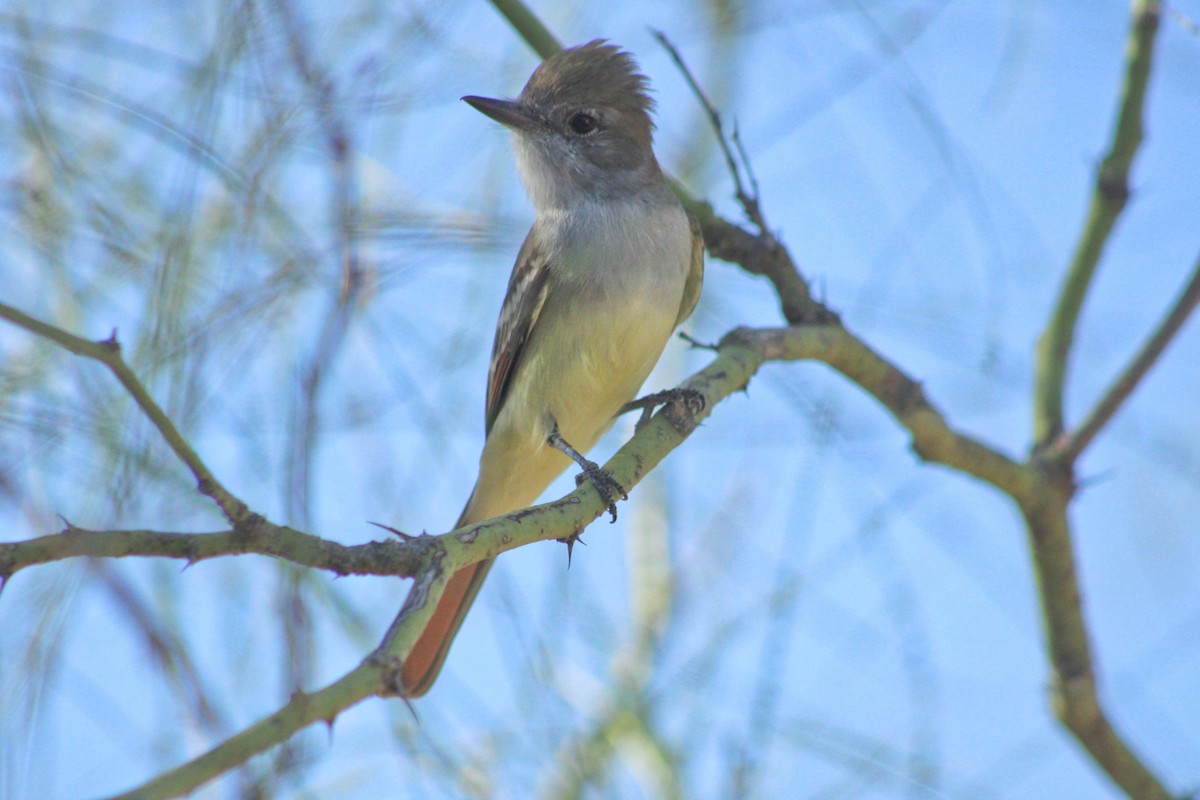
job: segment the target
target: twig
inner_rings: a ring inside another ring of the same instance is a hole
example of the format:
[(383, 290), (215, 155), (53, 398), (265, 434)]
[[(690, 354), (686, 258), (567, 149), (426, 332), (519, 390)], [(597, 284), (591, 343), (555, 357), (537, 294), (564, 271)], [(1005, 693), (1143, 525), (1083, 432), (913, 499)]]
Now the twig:
[(1127, 795), (1135, 800), (1171, 800), (1171, 794), (1114, 728), (1100, 702), (1089, 635), (1080, 597), (1081, 591), (1067, 512), (1071, 493), (1051, 480), (1043, 483), (1036, 502), (1019, 504), (1026, 523), (1045, 628), (1046, 644), (1053, 670), (1053, 708), (1061, 722), (1087, 750), (1093, 759)]
[[(1099, 707), (1066, 520), (1070, 494), (1053, 474), (1048, 481), (1040, 463), (1023, 464), (953, 429), (926, 399), (920, 386), (839, 325), (797, 325), (812, 320), (814, 305), (787, 251), (715, 216), (711, 209), (684, 195), (689, 207), (704, 213), (705, 236), (712, 232), (721, 252), (744, 259), (747, 270), (772, 277), (792, 328), (737, 331), (724, 339), (714, 362), (683, 385), (701, 391), (706, 397), (705, 415), (725, 396), (744, 387), (761, 365), (769, 360), (819, 359), (835, 368), (876, 398), (911, 435), (914, 449), (922, 458), (941, 463), (983, 480), (1013, 498), (1025, 514), (1038, 559), (1039, 583), (1055, 592), (1042, 600), (1047, 616), (1047, 633), (1064, 721), (1115, 781), (1136, 797), (1167, 797), (1161, 786), (1111, 728)], [(298, 694), (286, 707), (200, 758), (146, 786), (170, 784), (174, 793), (186, 792), (317, 720), (331, 721), (336, 714), (367, 696), (395, 691), (394, 666), (413, 640), (436, 600), (447, 574), (468, 563), (534, 541), (559, 538), (597, 518), (603, 511), (603, 501), (589, 484), (558, 501), (430, 539), (442, 550), (436, 568), (420, 572), (404, 608), (377, 652), (337, 683), (312, 695)], [(671, 420), (672, 407), (662, 410), (606, 466), (623, 485), (632, 486), (690, 433), (700, 418)], [(531, 15), (521, 3), (492, 1), (502, 13)], [(133, 794), (142, 798), (166, 796), (160, 791)]]
[[(696, 415), (683, 413), (673, 404), (663, 407), (605, 466), (622, 485), (631, 488), (689, 436), (720, 401), (744, 388), (761, 366), (769, 361), (819, 360), (834, 368), (876, 398), (911, 435), (913, 449), (924, 459), (950, 466), (1000, 489), (1030, 513), (1053, 514), (1055, 507), (1064, 512), (1056, 518), (1065, 524), (1065, 504), (1056, 507), (1052, 500), (1057, 489), (1036, 466), (1021, 464), (982, 443), (952, 429), (914, 381), (839, 325), (809, 326), (771, 329), (738, 329), (723, 339), (714, 360), (680, 386), (703, 394), (707, 402)], [(251, 756), (291, 736), (302, 727), (320, 720), (330, 721), (344, 709), (372, 694), (387, 695), (397, 692), (396, 670), (425, 624), (450, 574), (466, 565), (536, 541), (556, 540), (584, 528), (604, 512), (605, 502), (589, 482), (559, 500), (478, 523), (467, 528), (416, 540), (431, 549), (420, 552), (423, 560), (405, 604), (375, 653), (339, 682), (312, 695), (297, 695), (287, 706), (194, 761), (163, 775), (127, 797), (155, 798), (188, 792)], [(1048, 572), (1041, 576), (1076, 591), (1060, 596), (1074, 612), (1050, 624), (1054, 653), (1071, 653), (1082, 636), (1081, 618), (1076, 585)], [(1092, 693), (1081, 698), (1065, 696), (1072, 709), (1099, 710), (1088, 660), (1083, 684), (1055, 659), (1064, 691), (1090, 687)], [(415, 543), (391, 541), (362, 546), (405, 550)], [(1108, 769), (1112, 763), (1099, 755), (1096, 760)], [(1045, 558), (1039, 563), (1049, 566), (1058, 563)]]
[[(651, 30), (652, 34), (667, 51), (683, 75), (694, 95), (703, 107), (716, 136), (728, 169), (735, 185), (736, 196), (747, 216), (759, 230), (760, 234), (767, 235), (768, 227), (762, 214), (757, 195), (757, 181), (750, 172), (750, 178), (754, 193), (747, 192), (743, 183), (740, 169), (728, 142), (719, 113), (698, 83), (678, 51), (661, 31)], [(735, 125), (734, 141), (749, 172), (749, 163), (738, 139)]]
[(196, 788), (219, 776), (255, 755), (291, 738), (296, 732), (316, 722), (324, 722), (330, 727), (340, 713), (367, 698), (381, 692), (386, 679), (380, 666), (365, 661), (336, 682), (314, 693), (295, 692), (288, 703), (275, 713), (252, 725), (201, 756), (164, 773), (128, 792), (115, 796), (112, 800), (164, 800), (189, 794)]
[(1102, 161), (1096, 176), (1086, 223), (1076, 248), (1055, 309), (1038, 343), (1034, 395), (1034, 448), (1047, 447), (1064, 429), (1063, 399), (1068, 361), (1079, 316), (1098, 264), (1116, 223), (1130, 196), (1129, 173), (1143, 138), (1143, 114), (1159, 22), (1158, 0), (1137, 0), (1126, 47), (1127, 57), (1125, 76), (1109, 151)]
[(1123, 371), (1088, 414), (1081, 425), (1049, 450), (1045, 455), (1069, 463), (1075, 461), (1134, 391), (1181, 328), (1200, 302), (1200, 260), (1198, 260), (1191, 277), (1166, 316)]
[(198, 455), (155, 401), (125, 362), (115, 332), (107, 339), (98, 342), (84, 339), (36, 319), (8, 305), (0, 303), (0, 316), (16, 325), (51, 341), (76, 355), (99, 361), (110, 370), (146, 415), (178, 458), (186, 465), (196, 479), (199, 491), (216, 503), (227, 520), (237, 526), (251, 515), (246, 505), (231, 493), (217, 480)]
[(673, 183), (673, 189), (686, 209), (697, 218), (700, 223), (706, 249), (712, 257), (736, 264), (748, 273), (763, 276), (771, 281), (780, 302), (782, 316), (791, 325), (824, 324), (838, 321), (836, 313), (813, 298), (807, 282), (797, 267), (786, 247), (772, 235), (761, 233), (756, 234), (717, 215), (710, 204), (695, 199), (677, 183)]
[(562, 45), (533, 12), (520, 0), (490, 0), (492, 4), (509, 23), (523, 40), (543, 59), (547, 58), (563, 49)]
[(199, 533), (174, 533), (146, 530), (89, 530), (70, 524), (59, 533), (16, 542), (0, 542), (0, 578), (5, 580), (24, 568), (76, 557), (116, 558), (137, 556), (180, 559), (189, 564), (217, 557), (239, 555), (262, 555), (283, 559), (297, 565), (330, 571), (337, 575), (381, 575), (411, 577), (417, 573), (426, 557), (428, 545), (392, 540), (348, 546), (285, 527), (275, 525), (261, 518), (252, 517), (246, 524), (230, 530)]
[(752, 204), (752, 212), (748, 211), (752, 219), (756, 220), (761, 232), (765, 233), (767, 229), (764, 212), (762, 212), (760, 202), (761, 194), (758, 180), (752, 164), (741, 139), (739, 127), (735, 121), (731, 135), (731, 139), (741, 162), (746, 172), (747, 179), (750, 185), (750, 195), (749, 200)]

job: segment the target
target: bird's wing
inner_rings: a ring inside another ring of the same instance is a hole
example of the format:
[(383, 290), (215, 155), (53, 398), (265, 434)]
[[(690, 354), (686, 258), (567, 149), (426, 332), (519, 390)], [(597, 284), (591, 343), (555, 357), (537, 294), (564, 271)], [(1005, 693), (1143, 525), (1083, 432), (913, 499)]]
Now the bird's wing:
[(510, 278), (508, 289), (498, 320), (489, 370), (485, 411), (485, 431), (489, 433), (502, 407), (512, 378), (526, 343), (544, 304), (547, 295), (548, 257), (535, 236), (535, 229), (531, 229), (520, 250)]
[(691, 214), (686, 212), (691, 232), (692, 242), (691, 263), (675, 325), (681, 324), (693, 311), (698, 301), (701, 291), (704, 273), (704, 243), (699, 221)]

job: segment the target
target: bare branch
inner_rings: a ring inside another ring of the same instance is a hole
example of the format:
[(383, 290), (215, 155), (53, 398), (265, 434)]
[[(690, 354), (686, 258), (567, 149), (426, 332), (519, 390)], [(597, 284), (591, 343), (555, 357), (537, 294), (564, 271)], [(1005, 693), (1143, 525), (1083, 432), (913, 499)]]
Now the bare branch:
[(780, 300), (782, 314), (788, 323), (794, 325), (830, 323), (837, 320), (837, 314), (813, 298), (806, 280), (797, 267), (786, 247), (769, 233), (753, 233), (717, 215), (710, 204), (694, 198), (677, 183), (672, 182), (672, 187), (687, 210), (699, 219), (706, 248), (712, 257), (736, 264), (750, 274), (761, 275), (771, 281)]
[[(1136, 4), (1126, 79), (1113, 140), (1096, 178), (1092, 206), (1056, 310), (1040, 344), (1034, 457), (1024, 463), (955, 429), (925, 395), (922, 386), (843, 327), (834, 313), (812, 298), (804, 278), (786, 248), (769, 233), (758, 205), (757, 185), (735, 127), (729, 148), (717, 113), (661, 34), (711, 117), (736, 185), (739, 199), (758, 233), (720, 218), (708, 205), (675, 188), (684, 203), (701, 221), (709, 253), (772, 281), (790, 327), (735, 330), (723, 339), (713, 362), (683, 384), (707, 399), (699, 414), (669, 405), (652, 418), (606, 465), (623, 486), (632, 487), (692, 432), (720, 400), (745, 387), (766, 361), (820, 360), (875, 398), (909, 434), (915, 454), (993, 485), (1017, 504), (1025, 518), (1045, 619), (1045, 631), (1059, 717), (1114, 781), (1133, 797), (1167, 798), (1165, 789), (1110, 724), (1100, 701), (1067, 514), (1074, 492), (1071, 464), (1129, 397), (1200, 300), (1200, 264), (1175, 306), (1073, 435), (1063, 437), (1062, 395), (1074, 331), (1103, 249), (1129, 196), (1129, 173), (1141, 140), (1141, 117), (1158, 19), (1158, 5), (1148, 0)], [(0, 545), (0, 582), (26, 566), (76, 556), (164, 556), (191, 562), (219, 555), (258, 553), (341, 574), (387, 574), (416, 578), (401, 611), (374, 652), (340, 680), (312, 694), (298, 692), (280, 710), (195, 759), (122, 796), (145, 798), (183, 795), (321, 719), (330, 725), (341, 711), (370, 696), (396, 695), (398, 667), (434, 608), (448, 576), (467, 564), (523, 545), (576, 534), (604, 512), (604, 502), (589, 483), (563, 498), (437, 536), (348, 547), (265, 522), (219, 485), (122, 359), (116, 340), (87, 341), (0, 304), (0, 317), (109, 367), (232, 524), (231, 530), (186, 535), (146, 531), (86, 531), (70, 525), (58, 535)], [(344, 289), (328, 316), (304, 383), (307, 409), (298, 414), (299, 430), (317, 430), (316, 404), (321, 378), (346, 334), (360, 280), (351, 213), (355, 199), (345, 126), (323, 112), (331, 106), (334, 84), (310, 62), (287, 0), (278, 0), (297, 69), (312, 90), (332, 153)], [(544, 58), (561, 46), (520, 0), (491, 0), (493, 4)], [(645, 719), (634, 720), (639, 729), (623, 734), (658, 744)], [(626, 722), (615, 705), (597, 732)], [(315, 440), (297, 437), (297, 454), (307, 459)], [(744, 189), (738, 161), (746, 168), (751, 192)]]
[(1045, 456), (1070, 463), (1076, 460), (1131, 395), (1185, 323), (1200, 301), (1200, 260), (1198, 260), (1189, 281), (1165, 317), (1127, 366), (1088, 414), (1081, 425), (1049, 450)]
[[(948, 465), (998, 488), (1014, 500), (1026, 518), (1045, 617), (1047, 643), (1056, 678), (1056, 697), (1061, 719), (1110, 777), (1134, 797), (1167, 798), (1167, 791), (1112, 728), (1099, 703), (1066, 513), (1074, 488), (1071, 474), (1038, 456), (1024, 465), (973, 439), (953, 431), (942, 416), (926, 401), (919, 385), (842, 328), (833, 312), (814, 300), (787, 250), (765, 231), (757, 236), (717, 216), (710, 205), (696, 200), (676, 184), (675, 191), (690, 212), (700, 219), (710, 255), (739, 264), (750, 273), (766, 275), (776, 288), (785, 317), (794, 327), (774, 330), (735, 330), (723, 340), (717, 361), (747, 381), (763, 360), (813, 358), (829, 364), (879, 400), (912, 435), (914, 451), (924, 459)], [(1057, 308), (1039, 344), (1035, 410), (1035, 445), (1043, 446), (1062, 430), (1062, 396), (1067, 358), (1080, 309), (1104, 247), (1129, 194), (1128, 174), (1142, 138), (1142, 115), (1160, 9), (1156, 0), (1137, 0), (1129, 40), (1127, 70), (1113, 141), (1097, 175), (1089, 216)]]
[[(724, 338), (713, 361), (679, 386), (704, 395), (704, 408), (669, 402), (604, 465), (621, 485), (631, 489), (696, 429), (719, 401), (744, 388), (761, 365), (772, 360), (822, 359), (869, 391), (913, 434), (914, 448), (922, 457), (952, 465), (1023, 497), (1037, 490), (1035, 473), (966, 436), (954, 432), (924, 398), (919, 386), (840, 327), (832, 325), (760, 330), (740, 329)], [(342, 710), (372, 694), (397, 694), (399, 665), (411, 649), (437, 603), (448, 577), (466, 565), (536, 541), (561, 539), (584, 528), (604, 513), (608, 506), (591, 483), (587, 483), (558, 500), (494, 518), (435, 537), (419, 538), (423, 563), (403, 607), (373, 655), (339, 682), (312, 695), (298, 695), (287, 706), (201, 757), (163, 775), (126, 797), (167, 797), (159, 791), (186, 792), (314, 722), (333, 719)], [(390, 542), (358, 546), (405, 553), (415, 542)], [(147, 539), (160, 548), (174, 541), (166, 534), (155, 534)], [(234, 538), (238, 531), (193, 536)], [(192, 539), (202, 546), (222, 539)], [(295, 531), (279, 529), (294, 537), (306, 537)]]
[(1069, 356), (1079, 316), (1097, 266), (1118, 219), (1130, 196), (1129, 174), (1143, 137), (1143, 114), (1159, 22), (1159, 0), (1136, 0), (1126, 47), (1127, 56), (1126, 71), (1111, 143), (1096, 175), (1087, 218), (1054, 311), (1038, 343), (1034, 400), (1034, 447), (1044, 447), (1064, 430), (1063, 397)]
[(691, 90), (704, 109), (726, 162), (727, 168), (735, 184), (736, 196), (747, 216), (759, 230), (760, 234), (767, 234), (768, 226), (761, 210), (757, 189), (757, 182), (749, 171), (749, 162), (741, 145), (735, 127), (733, 137), (743, 164), (746, 165), (753, 188), (752, 193), (747, 191), (743, 183), (741, 172), (729, 142), (719, 113), (698, 83), (676, 48), (661, 31), (656, 30), (651, 33), (667, 51), (683, 75)]
[(492, 4), (497, 10), (510, 24), (522, 39), (543, 59), (547, 58), (563, 49), (561, 44), (532, 11), (520, 0), (491, 0)]
[(53, 342), (77, 355), (99, 361), (110, 370), (142, 410), (175, 454), (187, 467), (196, 479), (199, 491), (216, 503), (227, 520), (237, 526), (250, 515), (248, 507), (225, 488), (215, 477), (124, 361), (115, 332), (107, 339), (98, 342), (87, 340), (31, 317), (8, 305), (0, 303), (0, 316), (16, 325)]
[(280, 558), (298, 565), (331, 571), (337, 575), (383, 575), (411, 577), (419, 571), (426, 557), (430, 537), (418, 537), (405, 541), (371, 542), (359, 545), (344, 545), (272, 523), (252, 515), (241, 525), (231, 530), (199, 533), (174, 533), (145, 530), (88, 530), (70, 524), (59, 533), (22, 541), (0, 543), (0, 578), (5, 580), (24, 568), (76, 557), (118, 558), (136, 556), (181, 559), (189, 564), (221, 556), (258, 555)]
[(316, 722), (324, 722), (330, 727), (342, 711), (383, 690), (387, 677), (380, 666), (369, 659), (334, 683), (314, 693), (296, 692), (283, 708), (246, 729), (205, 754), (163, 774), (128, 792), (115, 796), (112, 800), (163, 800), (188, 794), (198, 787), (242, 763), (253, 756), (289, 739), (298, 731)]
[(1072, 491), (1058, 478), (1048, 475), (1034, 501), (1019, 504), (1027, 526), (1045, 627), (1046, 642), (1054, 672), (1053, 703), (1057, 716), (1114, 782), (1135, 800), (1170, 800), (1171, 795), (1114, 728), (1100, 703), (1088, 631), (1082, 608), (1080, 587), (1067, 511)]

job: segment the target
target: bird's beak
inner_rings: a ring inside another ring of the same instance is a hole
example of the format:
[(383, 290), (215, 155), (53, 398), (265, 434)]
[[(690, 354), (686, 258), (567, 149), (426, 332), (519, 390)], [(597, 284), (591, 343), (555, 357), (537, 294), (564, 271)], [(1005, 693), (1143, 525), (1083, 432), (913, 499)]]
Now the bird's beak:
[(540, 123), (523, 106), (516, 102), (475, 96), (465, 96), (460, 98), (477, 110), (508, 127), (519, 130), (530, 130), (538, 127)]

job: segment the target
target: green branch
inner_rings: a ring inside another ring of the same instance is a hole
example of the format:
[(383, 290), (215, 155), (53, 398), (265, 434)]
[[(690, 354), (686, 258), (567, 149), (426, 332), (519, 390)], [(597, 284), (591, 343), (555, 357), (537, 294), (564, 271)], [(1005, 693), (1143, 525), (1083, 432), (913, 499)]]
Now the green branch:
[[(434, 537), (421, 537), (423, 562), (404, 605), (376, 651), (357, 668), (336, 683), (312, 694), (298, 694), (283, 708), (201, 756), (157, 778), (121, 798), (157, 799), (187, 793), (259, 752), (286, 740), (305, 726), (322, 720), (330, 724), (339, 712), (371, 695), (394, 696), (399, 694), (399, 668), (427, 622), (450, 575), (469, 564), (535, 542), (561, 539), (581, 531), (606, 511), (606, 503), (589, 482), (558, 500), (500, 516)], [(921, 456), (953, 466), (1017, 492), (1030, 491), (1028, 470), (986, 446), (952, 430), (925, 399), (918, 385), (838, 325), (773, 329), (740, 329), (725, 337), (714, 361), (680, 385), (704, 395), (704, 408), (692, 409), (671, 403), (661, 409), (604, 465), (624, 487), (632, 488), (695, 430), (718, 403), (744, 388), (765, 362), (821, 359), (865, 388), (912, 433), (914, 448)]]
[(1074, 462), (1116, 413), (1133, 392), (1183, 326), (1200, 301), (1200, 260), (1198, 260), (1188, 282), (1165, 317), (1094, 407), (1085, 417), (1083, 422), (1045, 456), (1069, 463)]
[[(676, 183), (674, 188), (682, 203), (700, 220), (709, 254), (772, 280), (790, 328), (773, 331), (735, 331), (722, 343), (720, 360), (733, 355), (731, 338), (745, 344), (746, 381), (763, 360), (812, 358), (824, 361), (874, 396), (911, 434), (914, 451), (923, 459), (949, 466), (991, 484), (1012, 498), (1025, 516), (1044, 615), (1047, 644), (1055, 674), (1056, 702), (1060, 718), (1115, 783), (1137, 798), (1167, 798), (1166, 790), (1113, 729), (1100, 707), (1066, 510), (1073, 492), (1073, 479), (1061, 462), (1049, 463), (1041, 454), (1063, 430), (1063, 398), (1067, 361), (1081, 308), (1106, 244), (1129, 195), (1129, 172), (1143, 137), (1142, 116), (1158, 24), (1159, 4), (1153, 0), (1136, 0), (1127, 48), (1127, 66), (1112, 143), (1098, 170), (1087, 219), (1054, 312), (1038, 344), (1034, 404), (1035, 459), (1021, 465), (981, 442), (954, 432), (924, 396), (921, 387), (842, 328), (833, 312), (811, 298), (807, 284), (786, 248), (766, 231), (755, 234), (717, 216), (710, 205), (694, 198)], [(1094, 427), (1103, 424), (1123, 399), (1121, 380), (1088, 420)], [(514, 18), (506, 7), (516, 7), (525, 18), (531, 15), (521, 3), (494, 3), (523, 36), (529, 20)], [(1147, 369), (1155, 356), (1155, 336), (1130, 367), (1132, 372)]]
[(287, 739), (311, 724), (323, 722), (330, 726), (341, 712), (379, 692), (383, 684), (383, 676), (378, 666), (365, 661), (361, 665), (322, 690), (312, 693), (296, 692), (284, 707), (232, 737), (207, 753), (165, 773), (132, 790), (116, 796), (112, 800), (162, 800), (189, 794), (198, 787)]
[(1105, 247), (1130, 195), (1129, 173), (1143, 138), (1143, 113), (1159, 21), (1159, 2), (1155, 0), (1136, 0), (1126, 48), (1126, 70), (1110, 147), (1097, 172), (1085, 225), (1072, 259), (1054, 311), (1038, 342), (1035, 371), (1033, 440), (1035, 448), (1048, 447), (1064, 430), (1063, 398), (1069, 356), (1082, 307)]
[(175, 454), (187, 467), (196, 479), (199, 491), (214, 501), (228, 521), (236, 526), (248, 518), (250, 513), (246, 505), (224, 488), (154, 400), (123, 359), (115, 331), (107, 340), (93, 341), (79, 337), (27, 315), (13, 307), (0, 303), (0, 317), (28, 331), (51, 341), (74, 354), (100, 362), (109, 369), (142, 410)]
[(336, 575), (381, 575), (411, 577), (419, 572), (425, 562), (425, 539), (406, 541), (391, 540), (347, 546), (251, 516), (245, 523), (232, 530), (202, 533), (172, 533), (144, 530), (91, 531), (69, 524), (62, 532), (27, 540), (0, 543), (0, 583), (26, 567), (77, 557), (121, 558), (134, 556), (176, 558), (192, 563), (221, 556), (260, 555), (278, 558), (303, 566), (331, 571)]
[(564, 49), (557, 39), (532, 11), (520, 0), (489, 0), (492, 4), (517, 32), (543, 60)]
[(1052, 697), (1055, 713), (1115, 784), (1134, 800), (1171, 800), (1171, 794), (1120, 735), (1109, 720), (1100, 702), (1089, 637), (1080, 596), (1081, 592), (1067, 511), (1071, 492), (1047, 479), (1037, 502), (1020, 505), (1027, 529), (1054, 678)]
[[(990, 446), (954, 430), (926, 397), (920, 385), (843, 328), (829, 311), (809, 298), (804, 279), (784, 247), (767, 234), (753, 234), (716, 216), (710, 207), (684, 194), (683, 201), (702, 220), (709, 252), (772, 279), (791, 328), (734, 331), (723, 340), (714, 361), (682, 385), (700, 392), (707, 402), (699, 414), (670, 404), (657, 414), (605, 465), (623, 486), (631, 488), (687, 437), (719, 401), (745, 386), (766, 361), (821, 360), (873, 396), (908, 432), (916, 455), (983, 480), (1014, 499), (1026, 520), (1044, 614), (1060, 718), (1118, 785), (1135, 797), (1166, 798), (1168, 793), (1114, 731), (1100, 707), (1067, 517), (1073, 486), (1068, 472), (1038, 459), (1021, 464)], [(336, 682), (312, 694), (297, 693), (283, 708), (204, 754), (121, 797), (147, 799), (183, 795), (317, 721), (332, 722), (340, 712), (367, 697), (397, 695), (399, 667), (434, 609), (448, 577), (463, 566), (533, 542), (562, 538), (581, 531), (605, 511), (605, 503), (589, 483), (563, 498), (423, 540), (422, 562), (404, 606), (376, 650), (361, 665)], [(1067, 359), (1082, 304), (1105, 244), (1128, 197), (1128, 174), (1141, 140), (1141, 117), (1157, 22), (1157, 4), (1142, 0), (1136, 7), (1124, 90), (1112, 145), (1099, 170), (1088, 218), (1057, 307), (1039, 344), (1035, 440), (1041, 446), (1062, 432), (1062, 397)], [(0, 315), (78, 354), (101, 361), (118, 377), (200, 483), (201, 490), (217, 501), (238, 532), (249, 511), (218, 484), (125, 365), (114, 339), (98, 343), (80, 339), (0, 304)], [(492, 0), (493, 4), (543, 58), (559, 50), (559, 43), (518, 0)]]
[[(714, 360), (680, 386), (703, 394), (706, 404), (699, 411), (668, 403), (604, 465), (624, 487), (631, 488), (686, 439), (723, 399), (745, 388), (761, 366), (770, 361), (818, 360), (828, 365), (873, 396), (911, 435), (913, 450), (923, 459), (949, 466), (995, 486), (1015, 500), (1029, 519), (1050, 642), (1065, 720), (1091, 719), (1090, 731), (1105, 730), (1120, 743), (1098, 707), (1064, 507), (1069, 497), (1036, 466), (1020, 464), (985, 444), (954, 430), (924, 395), (920, 385), (837, 324), (767, 329), (737, 329), (724, 338)], [(606, 503), (589, 482), (558, 500), (501, 516), (434, 537), (422, 537), (424, 560), (404, 605), (376, 651), (357, 669), (336, 683), (313, 694), (298, 694), (284, 708), (205, 754), (122, 797), (157, 798), (186, 793), (264, 749), (286, 740), (302, 727), (318, 721), (330, 722), (340, 711), (370, 695), (399, 695), (399, 668), (427, 622), (450, 575), (469, 564), (534, 542), (560, 539), (581, 531), (606, 511)], [(1130, 782), (1143, 785), (1149, 773), (1123, 744), (1113, 751), (1128, 755), (1113, 762), (1097, 755), (1097, 761), (1109, 771), (1122, 786)], [(1079, 696), (1076, 689), (1089, 686), (1091, 693)], [(1136, 796), (1160, 798), (1152, 792)]]

